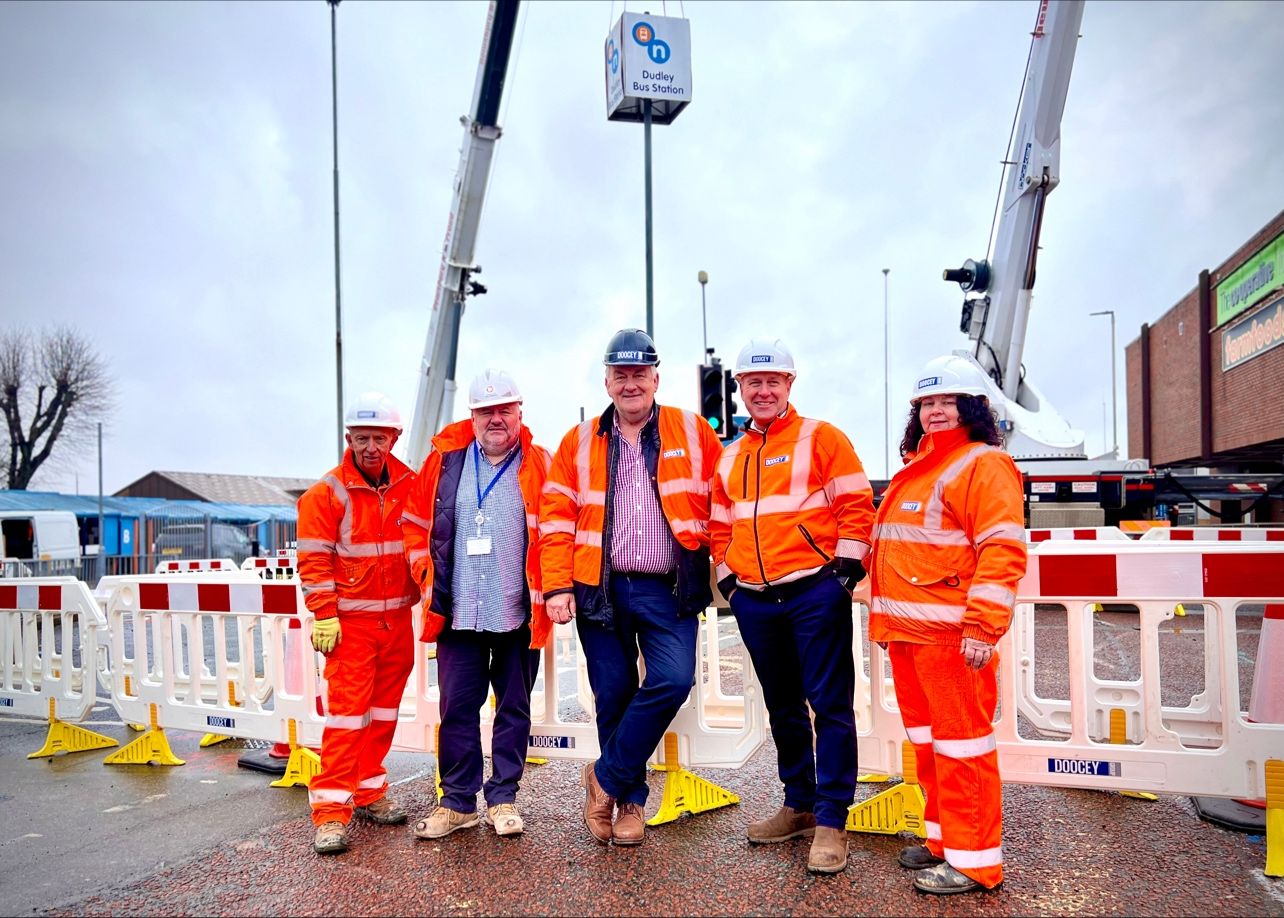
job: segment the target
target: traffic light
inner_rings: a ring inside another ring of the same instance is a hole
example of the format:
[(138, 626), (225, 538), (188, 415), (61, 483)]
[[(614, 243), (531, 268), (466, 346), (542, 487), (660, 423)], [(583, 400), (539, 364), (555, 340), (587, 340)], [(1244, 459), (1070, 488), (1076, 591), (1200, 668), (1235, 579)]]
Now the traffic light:
[(724, 371), (724, 410), (727, 421), (725, 429), (719, 432), (722, 437), (727, 438), (734, 437), (736, 434), (734, 417), (738, 411), (739, 407), (733, 397), (738, 388), (738, 384), (733, 375), (733, 371), (729, 368)]
[(702, 415), (720, 437), (725, 435), (727, 418), (724, 399), (724, 375), (720, 360), (714, 356), (709, 365), (701, 365), (698, 369), (699, 378), (700, 408)]

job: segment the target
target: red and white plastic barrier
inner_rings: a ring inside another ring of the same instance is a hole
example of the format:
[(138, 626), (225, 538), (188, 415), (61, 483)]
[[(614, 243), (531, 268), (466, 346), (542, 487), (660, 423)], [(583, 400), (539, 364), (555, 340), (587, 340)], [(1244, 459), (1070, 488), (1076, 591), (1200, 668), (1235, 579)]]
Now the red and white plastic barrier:
[[(1269, 604), (1265, 606), (1254, 671), (1255, 677), (1252, 688), (1248, 711), (1248, 719), (1257, 723), (1284, 724), (1284, 604)], [(1284, 757), (1284, 749), (1279, 753)]]
[(1055, 528), (1033, 529), (1027, 530), (1027, 542), (1033, 545), (1045, 541), (1097, 541), (1128, 542), (1135, 541), (1117, 527), (1091, 527), (1089, 528)]
[(211, 558), (207, 559), (183, 560), (169, 560), (158, 563), (155, 573), (162, 574), (194, 573), (209, 571), (232, 571), (237, 569), (234, 561), (226, 558)]
[(1284, 529), (1217, 527), (1174, 527), (1150, 529), (1140, 537), (1144, 541), (1179, 541), (1256, 542), (1284, 542)]

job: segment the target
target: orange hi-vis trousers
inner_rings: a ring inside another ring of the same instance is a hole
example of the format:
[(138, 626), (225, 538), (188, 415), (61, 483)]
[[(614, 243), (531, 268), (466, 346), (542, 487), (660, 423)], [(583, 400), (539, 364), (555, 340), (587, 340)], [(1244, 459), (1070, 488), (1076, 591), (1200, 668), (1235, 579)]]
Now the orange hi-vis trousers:
[(342, 619), (340, 640), (326, 661), (326, 725), (322, 737), (321, 769), (308, 786), (313, 824), (337, 821), (347, 824), (352, 818), (354, 807), (368, 806), (385, 795), (387, 784), (383, 762), (391, 747), (403, 691), (414, 664), (414, 644), (410, 608), (396, 612), (346, 616)]
[(988, 889), (997, 886), (1003, 880), (1001, 784), (995, 738), (992, 725), (997, 703), (997, 651), (982, 670), (968, 669), (957, 644), (919, 644), (894, 640), (888, 644), (895, 690), (902, 720), (915, 751), (919, 781), (926, 795), (925, 820), (928, 850)]

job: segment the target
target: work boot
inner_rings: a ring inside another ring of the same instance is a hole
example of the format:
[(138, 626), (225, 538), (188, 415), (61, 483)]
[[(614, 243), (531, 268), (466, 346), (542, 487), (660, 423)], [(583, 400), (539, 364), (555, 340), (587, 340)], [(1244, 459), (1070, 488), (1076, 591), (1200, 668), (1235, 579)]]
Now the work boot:
[(436, 839), (444, 837), (456, 831), (478, 825), (480, 818), (477, 813), (462, 813), (443, 806), (439, 806), (427, 818), (419, 820), (414, 827), (413, 831), (416, 837), (422, 839)]
[(356, 807), (354, 814), (381, 825), (395, 825), (404, 823), (408, 817), (408, 813), (396, 803), (385, 796), (366, 806)]
[(797, 811), (787, 806), (782, 806), (773, 816), (749, 824), (746, 831), (748, 842), (755, 844), (763, 844), (783, 842), (792, 838), (813, 835), (816, 828), (816, 821), (814, 813)]
[(485, 820), (487, 824), (493, 826), (497, 836), (509, 836), (521, 834), (524, 830), (523, 819), (514, 803), (502, 803), (488, 808)]
[(918, 871), (913, 880), (915, 888), (922, 892), (933, 894), (952, 894), (965, 893), (984, 889), (981, 884), (960, 872), (947, 863), (942, 863), (936, 866)]
[(645, 834), (645, 819), (643, 806), (635, 803), (620, 803), (618, 807), (618, 812), (614, 825), (612, 835), (615, 844), (621, 846), (633, 846), (641, 844), (644, 840)]
[(848, 840), (846, 830), (819, 826), (815, 830), (807, 867), (808, 871), (815, 873), (832, 874), (843, 871), (847, 864)]
[(345, 852), (348, 848), (347, 828), (345, 824), (336, 820), (326, 822), (317, 827), (314, 839), (314, 851), (319, 854), (336, 854)]
[(595, 840), (602, 844), (609, 844), (612, 838), (612, 818), (615, 799), (603, 790), (596, 777), (593, 762), (585, 763), (582, 772), (582, 783), (586, 792), (584, 811), (584, 820), (587, 828)]
[(923, 870), (944, 863), (944, 859), (933, 855), (925, 845), (911, 845), (903, 848), (898, 857), (898, 862), (901, 867), (913, 870)]

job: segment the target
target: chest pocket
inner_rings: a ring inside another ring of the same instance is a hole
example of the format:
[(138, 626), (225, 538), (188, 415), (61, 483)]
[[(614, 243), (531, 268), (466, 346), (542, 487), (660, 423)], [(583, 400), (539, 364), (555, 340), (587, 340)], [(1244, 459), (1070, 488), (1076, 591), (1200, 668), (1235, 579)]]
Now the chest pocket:
[(938, 584), (948, 587), (957, 587), (961, 583), (957, 570), (947, 565), (941, 564), (920, 553), (905, 552), (897, 548), (885, 548), (886, 563), (900, 578), (909, 583), (921, 587), (931, 587)]

